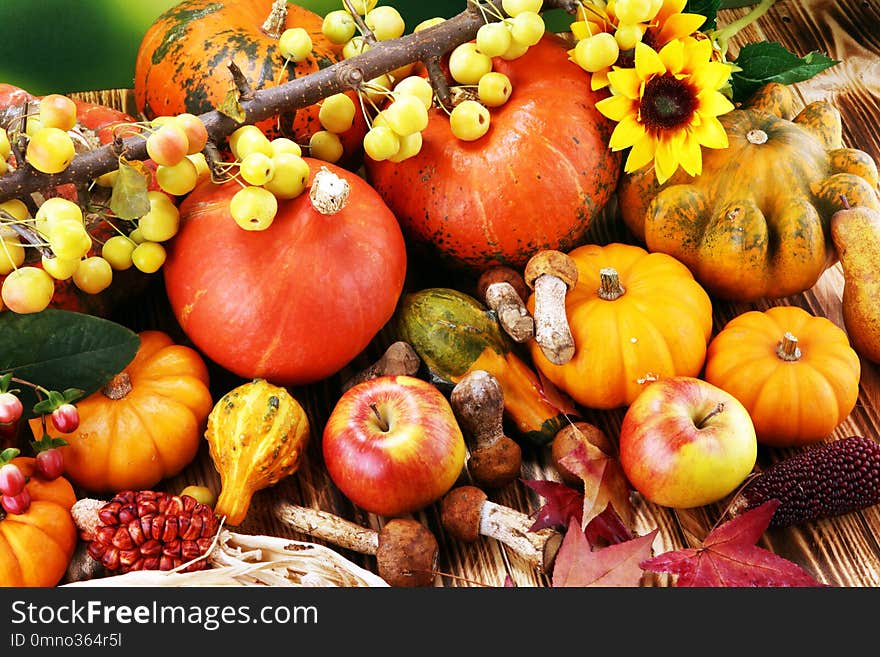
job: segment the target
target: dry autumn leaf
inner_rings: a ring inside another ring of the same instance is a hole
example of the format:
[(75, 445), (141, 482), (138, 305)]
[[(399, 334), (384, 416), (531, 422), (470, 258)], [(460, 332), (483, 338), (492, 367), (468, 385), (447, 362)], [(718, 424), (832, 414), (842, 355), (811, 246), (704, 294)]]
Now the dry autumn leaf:
[(648, 534), (602, 548), (594, 550), (577, 521), (573, 519), (569, 524), (562, 544), (556, 558), (552, 579), (552, 587), (638, 587), (644, 572), (640, 565), (651, 553), (651, 547), (658, 530), (652, 530)]
[(813, 587), (822, 585), (798, 565), (754, 544), (765, 531), (779, 503), (775, 498), (744, 514), (722, 524), (708, 533), (700, 547), (671, 551), (643, 561), (640, 566), (646, 570), (677, 575), (676, 586), (681, 587)]
[[(562, 483), (544, 480), (523, 480), (522, 483), (536, 492), (546, 500), (537, 513), (530, 531), (536, 531), (549, 527), (565, 529), (573, 519), (581, 525), (584, 506), (584, 497), (582, 493)], [(621, 519), (613, 507), (609, 506), (587, 523), (584, 533), (592, 546), (598, 546), (623, 542), (633, 538), (633, 532)]]
[(585, 439), (560, 460), (560, 464), (582, 480), (584, 487), (583, 514), (581, 523), (584, 528), (610, 504), (611, 504), (626, 526), (633, 529), (635, 517), (630, 498), (630, 489), (628, 481), (616, 457)]

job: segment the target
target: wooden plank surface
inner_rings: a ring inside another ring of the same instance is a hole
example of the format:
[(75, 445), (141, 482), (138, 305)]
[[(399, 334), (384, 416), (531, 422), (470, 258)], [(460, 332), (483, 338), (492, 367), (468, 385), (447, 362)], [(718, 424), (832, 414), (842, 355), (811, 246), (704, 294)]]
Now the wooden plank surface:
[[(801, 105), (822, 98), (831, 99), (842, 113), (845, 145), (861, 148), (880, 161), (880, 4), (876, 0), (780, 0), (756, 23), (744, 30), (732, 43), (731, 56), (743, 42), (777, 40), (799, 55), (820, 50), (843, 63), (795, 87)], [(308, 452), (299, 473), (255, 495), (247, 520), (236, 531), (309, 540), (279, 523), (270, 513), (270, 504), (278, 498), (332, 512), (369, 527), (379, 528), (385, 520), (357, 509), (338, 492), (321, 465), (320, 432), (339, 393), (340, 382), (379, 356), (389, 337), (384, 331), (357, 360), (336, 376), (315, 385), (291, 390), (307, 409), (313, 429)], [(758, 544), (801, 565), (821, 582), (834, 586), (880, 586), (880, 507), (785, 530), (769, 530)], [(436, 587), (502, 586), (508, 576), (516, 586), (549, 586), (547, 577), (530, 569), (518, 556), (488, 538), (468, 546), (443, 535), (436, 504), (414, 515), (437, 534), (441, 551)], [(660, 528), (654, 545), (655, 553), (698, 544), (722, 514), (724, 503), (678, 512), (647, 503), (634, 497), (639, 535)], [(853, 413), (829, 438), (858, 434), (880, 438), (880, 368), (863, 358), (859, 400)], [(843, 327), (841, 311), (842, 273), (838, 265), (828, 270), (811, 290), (773, 303), (798, 305)], [(132, 329), (160, 328), (185, 341), (163, 301), (161, 288), (156, 284), (149, 308), (137, 300), (122, 312)], [(181, 474), (163, 483), (161, 488), (176, 492), (189, 483), (204, 483), (219, 491), (219, 480), (204, 446), (195, 462)], [(492, 500), (534, 514), (542, 501), (518, 481), (492, 496)], [(523, 479), (558, 479), (546, 449), (526, 449)], [(612, 204), (604, 222), (596, 222), (590, 238), (599, 244), (626, 238)], [(772, 303), (740, 304), (714, 300), (716, 331), (735, 315), (752, 308), (765, 309)], [(586, 410), (584, 416), (616, 439), (624, 411), (594, 412)], [(214, 392), (219, 396), (239, 381), (216, 368), (212, 371)], [(761, 447), (758, 466), (763, 467), (793, 452)], [(645, 574), (644, 586), (668, 586), (673, 582), (668, 577)], [(748, 8), (720, 12), (719, 25), (724, 25), (747, 12)], [(345, 556), (370, 569), (376, 568), (373, 558), (342, 551)]]

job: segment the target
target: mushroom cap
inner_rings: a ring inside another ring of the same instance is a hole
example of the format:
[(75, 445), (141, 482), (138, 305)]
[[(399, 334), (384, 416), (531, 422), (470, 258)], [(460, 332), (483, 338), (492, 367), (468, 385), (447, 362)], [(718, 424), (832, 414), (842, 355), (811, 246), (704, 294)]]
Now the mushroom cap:
[(485, 492), (474, 486), (464, 485), (451, 490), (442, 498), (440, 504), (441, 522), (445, 530), (453, 537), (466, 543), (475, 542), (480, 536), (480, 523), (482, 506), (488, 498)]
[(527, 263), (524, 272), (524, 280), (529, 287), (534, 289), (534, 283), (541, 275), (548, 274), (556, 277), (564, 282), (569, 290), (573, 288), (578, 278), (578, 272), (576, 264), (570, 256), (560, 251), (547, 249), (540, 251), (533, 255)]
[(498, 265), (490, 267), (482, 272), (477, 280), (476, 289), (478, 298), (482, 300), (486, 298), (487, 291), (490, 285), (497, 283), (509, 283), (523, 302), (528, 299), (529, 289), (519, 271), (507, 266)]
[(379, 533), (378, 548), (376, 552), (378, 574), (392, 587), (418, 587), (429, 586), (434, 578), (439, 552), (439, 546), (433, 533), (421, 523), (415, 520), (406, 518), (394, 518), (386, 523)]

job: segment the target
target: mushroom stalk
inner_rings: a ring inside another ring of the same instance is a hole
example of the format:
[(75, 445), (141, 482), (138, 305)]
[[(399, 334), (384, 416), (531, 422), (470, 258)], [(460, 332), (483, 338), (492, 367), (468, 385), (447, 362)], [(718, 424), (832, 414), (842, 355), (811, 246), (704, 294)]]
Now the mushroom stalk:
[(575, 349), (574, 341), (567, 318), (565, 301), (568, 291), (572, 289), (577, 282), (578, 274), (576, 264), (567, 254), (553, 250), (538, 251), (526, 264), (524, 279), (534, 291), (534, 307), (535, 339), (545, 357), (553, 364), (560, 365), (567, 363), (573, 357)]
[(470, 453), (466, 468), (477, 485), (489, 488), (498, 488), (512, 481), (520, 475), (522, 457), (520, 445), (504, 434), (503, 425), (504, 399), (501, 385), (494, 376), (483, 370), (474, 370), (463, 377), (453, 389), (450, 395), (450, 402), (459, 424), (469, 444)]
[(441, 501), (441, 521), (445, 530), (452, 536), (464, 542), (474, 542), (481, 536), (493, 538), (510, 548), (534, 567), (546, 574), (551, 572), (556, 555), (562, 543), (563, 534), (552, 528), (545, 528), (532, 532), (533, 519), (525, 513), (490, 501), (482, 490), (473, 486), (460, 486), (447, 493)]
[(415, 587), (430, 586), (434, 577), (440, 548), (432, 532), (419, 522), (406, 518), (395, 518), (388, 521), (380, 531), (366, 528), (332, 514), (315, 509), (279, 502), (275, 510), (278, 518), (295, 530), (326, 541), (345, 549), (376, 557), (378, 574), (391, 586), (402, 587)]
[(498, 266), (485, 270), (477, 282), (478, 296), (494, 311), (503, 330), (517, 343), (523, 343), (534, 337), (535, 330), (534, 321), (525, 304), (528, 289), (521, 275), (510, 267)]

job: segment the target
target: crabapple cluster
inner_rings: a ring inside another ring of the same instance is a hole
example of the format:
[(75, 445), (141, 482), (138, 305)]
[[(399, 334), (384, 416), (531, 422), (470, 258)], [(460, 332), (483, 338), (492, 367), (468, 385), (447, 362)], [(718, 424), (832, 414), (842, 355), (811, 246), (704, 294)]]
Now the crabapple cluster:
[[(608, 19), (600, 21), (607, 31), (590, 31), (578, 39), (571, 53), (572, 60), (588, 72), (593, 73), (607, 69), (617, 62), (621, 52), (630, 51), (642, 40), (650, 22), (655, 18), (663, 5), (663, 0), (618, 0), (603, 7), (599, 15), (603, 15)], [(592, 15), (584, 6), (578, 15), (590, 27)], [(583, 5), (595, 5), (592, 1)], [(599, 25), (598, 20), (591, 25)]]
[[(85, 212), (80, 204), (60, 195), (33, 201), (34, 212), (19, 198), (0, 203), (0, 293), (1, 307), (19, 313), (39, 312), (49, 305), (56, 291), (56, 281), (69, 281), (78, 289), (88, 294), (99, 294), (112, 283), (114, 272), (134, 268), (146, 273), (156, 272), (165, 261), (164, 243), (177, 233), (179, 216), (173, 197), (188, 193), (209, 172), (202, 150), (208, 137), (204, 123), (191, 113), (171, 117), (160, 117), (148, 123), (126, 126), (145, 139), (147, 153), (156, 165), (155, 181), (160, 189), (148, 192), (149, 210), (139, 218), (115, 221), (107, 208), (89, 205)], [(76, 152), (75, 143), (88, 143), (77, 122), (77, 104), (63, 94), (51, 94), (32, 102), (34, 109), (26, 118), (25, 135), (18, 135), (19, 120), (0, 130), (0, 173), (5, 173), (14, 163), (11, 144), (23, 137), (26, 142), (24, 157), (27, 164), (44, 173), (59, 173), (68, 167)], [(100, 243), (87, 227), (97, 221), (107, 221), (115, 234)], [(118, 169), (95, 178), (94, 186), (112, 187), (118, 175)], [(28, 258), (27, 248), (40, 255)]]

